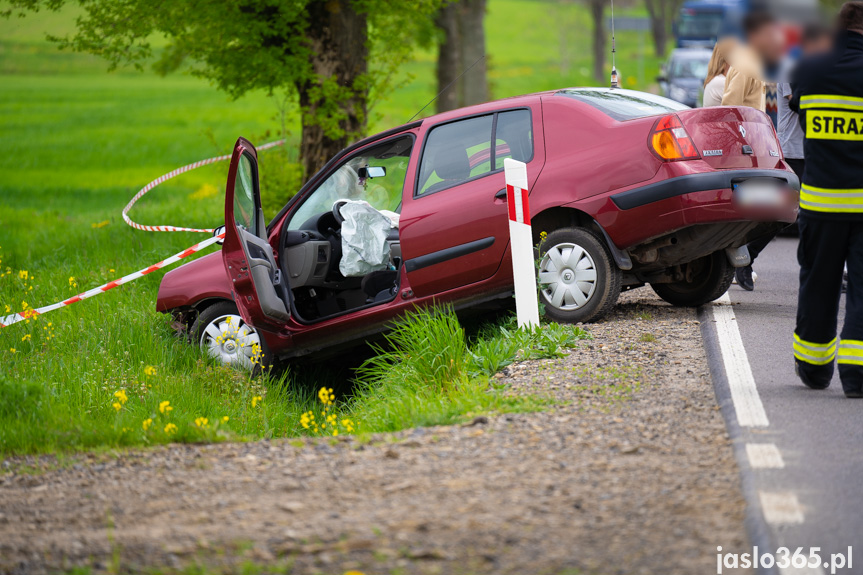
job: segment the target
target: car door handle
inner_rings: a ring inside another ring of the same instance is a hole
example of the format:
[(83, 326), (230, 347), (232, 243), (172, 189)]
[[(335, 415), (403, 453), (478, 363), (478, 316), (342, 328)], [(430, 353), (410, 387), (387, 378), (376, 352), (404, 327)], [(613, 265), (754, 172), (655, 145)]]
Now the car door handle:
[(507, 199), (507, 189), (505, 188), (496, 193), (495, 195), (495, 199), (498, 200), (506, 201)]

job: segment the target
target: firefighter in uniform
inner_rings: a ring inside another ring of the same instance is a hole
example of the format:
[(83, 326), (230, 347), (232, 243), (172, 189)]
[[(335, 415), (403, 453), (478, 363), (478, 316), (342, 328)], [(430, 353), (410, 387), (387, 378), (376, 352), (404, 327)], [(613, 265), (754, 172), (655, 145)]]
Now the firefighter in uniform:
[[(845, 3), (838, 18), (839, 30), (834, 51), (828, 55), (800, 63), (792, 84), (791, 108), (798, 112), (805, 135), (804, 152), (806, 161), (800, 198), (798, 261), (801, 267), (797, 318), (793, 347), (798, 377), (810, 388), (823, 389), (829, 386), (836, 362), (846, 397), (863, 398), (863, 1)], [(845, 320), (841, 336), (837, 339), (837, 323), (844, 265), (847, 261), (848, 283)]]

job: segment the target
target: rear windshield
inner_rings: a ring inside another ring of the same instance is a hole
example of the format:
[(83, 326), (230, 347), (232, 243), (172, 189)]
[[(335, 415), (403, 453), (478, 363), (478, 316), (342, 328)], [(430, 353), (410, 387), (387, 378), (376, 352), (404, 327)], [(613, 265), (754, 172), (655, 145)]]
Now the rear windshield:
[(569, 97), (588, 104), (618, 121), (624, 121), (688, 109), (689, 107), (672, 100), (651, 94), (635, 91), (616, 89), (598, 89), (574, 88), (558, 91), (556, 95)]

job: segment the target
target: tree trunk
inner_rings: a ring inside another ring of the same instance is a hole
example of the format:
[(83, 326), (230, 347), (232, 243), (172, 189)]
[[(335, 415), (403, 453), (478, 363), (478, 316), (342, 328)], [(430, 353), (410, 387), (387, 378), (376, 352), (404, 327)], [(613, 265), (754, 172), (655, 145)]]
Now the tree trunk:
[(605, 84), (610, 76), (610, 71), (605, 70), (606, 54), (606, 34), (604, 16), (606, 0), (590, 0), (590, 5), (593, 22), (593, 74), (596, 81)]
[(461, 69), (459, 73), (465, 71), (462, 81), (462, 105), (467, 106), (486, 102), (488, 98), (488, 92), (485, 53), (484, 19), (486, 10), (486, 0), (461, 0), (461, 17), (459, 21), (461, 33)]
[(668, 32), (671, 20), (679, 7), (681, 1), (677, 0), (645, 0), (647, 9), (651, 23), (651, 32), (655, 49), (655, 54), (659, 57), (664, 58), (667, 53)]
[(437, 73), (437, 91), (440, 95), (436, 103), (436, 109), (439, 113), (459, 108), (461, 92), (459, 85), (449, 85), (454, 82), (460, 73), (461, 45), (457, 11), (458, 7), (456, 3), (450, 3), (440, 9), (436, 18), (436, 24), (443, 32), (443, 39), (438, 46)]
[(447, 4), (439, 10), (435, 23), (444, 33), (438, 51), (437, 73), (438, 93), (442, 92), (436, 103), (438, 113), (488, 101), (487, 67), (485, 60), (485, 45), (484, 22), (486, 7), (486, 0), (459, 0)]
[[(315, 78), (297, 86), (302, 122), (300, 153), (305, 178), (312, 176), (331, 158), (364, 132), (366, 127), (368, 90), (365, 76), (368, 70), (367, 27), (366, 14), (356, 12), (349, 0), (311, 1), (307, 7), (309, 25), (306, 33), (311, 53), (311, 63)], [(326, 117), (339, 119), (326, 121)]]

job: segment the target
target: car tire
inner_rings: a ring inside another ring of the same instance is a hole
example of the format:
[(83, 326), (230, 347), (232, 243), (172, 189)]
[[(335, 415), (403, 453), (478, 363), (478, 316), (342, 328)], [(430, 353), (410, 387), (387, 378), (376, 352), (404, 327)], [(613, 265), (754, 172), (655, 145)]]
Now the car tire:
[(706, 256), (687, 265), (695, 266), (691, 273), (693, 282), (682, 281), (671, 283), (651, 284), (652, 290), (665, 301), (675, 306), (688, 307), (697, 307), (713, 301), (720, 297), (728, 290), (732, 283), (735, 269), (728, 260), (724, 251), (718, 251)]
[(235, 304), (229, 301), (223, 301), (209, 306), (200, 312), (193, 324), (190, 333), (191, 342), (199, 347), (204, 355), (211, 357), (224, 364), (257, 374), (273, 365), (273, 358), (264, 340), (255, 329), (243, 321)]
[(603, 239), (593, 232), (584, 228), (571, 227), (554, 230), (540, 243), (538, 257), (538, 276), (540, 300), (544, 307), (546, 316), (558, 322), (571, 323), (596, 321), (606, 315), (616, 305), (621, 289), (622, 272), (614, 262), (610, 252)]

